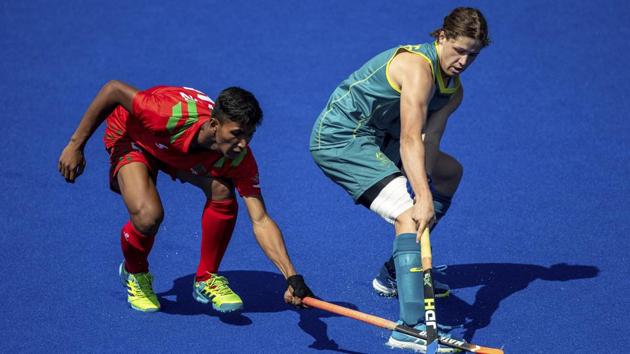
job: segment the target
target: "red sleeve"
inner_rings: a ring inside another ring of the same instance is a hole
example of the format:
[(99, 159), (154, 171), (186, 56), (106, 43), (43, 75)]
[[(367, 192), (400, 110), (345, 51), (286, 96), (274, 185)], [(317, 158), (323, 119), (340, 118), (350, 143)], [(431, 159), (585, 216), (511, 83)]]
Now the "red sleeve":
[(256, 161), (250, 148), (239, 165), (238, 166), (231, 168), (228, 175), (233, 182), (237, 190), (242, 197), (251, 196), (260, 196), (261, 194), (258, 169)]
[(171, 114), (172, 106), (177, 103), (177, 98), (167, 92), (156, 92), (164, 87), (155, 87), (150, 89), (136, 93), (133, 99), (132, 112), (132, 116), (144, 127), (155, 133), (165, 133), (167, 120)]

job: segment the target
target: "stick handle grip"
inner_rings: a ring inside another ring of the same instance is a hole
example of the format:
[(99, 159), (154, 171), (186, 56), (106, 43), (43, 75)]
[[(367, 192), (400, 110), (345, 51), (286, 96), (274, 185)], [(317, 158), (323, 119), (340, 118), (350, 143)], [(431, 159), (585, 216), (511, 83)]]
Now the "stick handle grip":
[(432, 268), (432, 255), (430, 239), (430, 234), (429, 229), (427, 226), (424, 230), (420, 240), (421, 254), (422, 268), (426, 270)]

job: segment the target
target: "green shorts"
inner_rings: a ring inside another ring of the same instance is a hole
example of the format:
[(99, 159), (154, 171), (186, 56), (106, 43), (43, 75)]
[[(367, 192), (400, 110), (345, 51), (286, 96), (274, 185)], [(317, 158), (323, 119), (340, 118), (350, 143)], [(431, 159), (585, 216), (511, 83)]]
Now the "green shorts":
[(383, 153), (377, 144), (375, 138), (370, 136), (360, 136), (351, 140), (344, 146), (332, 148), (327, 148), (311, 149), (311, 153), (316, 163), (324, 173), (327, 176), (349, 193), (355, 202), (356, 202), (363, 193), (372, 186), (384, 178), (396, 173), (400, 173), (400, 169)]

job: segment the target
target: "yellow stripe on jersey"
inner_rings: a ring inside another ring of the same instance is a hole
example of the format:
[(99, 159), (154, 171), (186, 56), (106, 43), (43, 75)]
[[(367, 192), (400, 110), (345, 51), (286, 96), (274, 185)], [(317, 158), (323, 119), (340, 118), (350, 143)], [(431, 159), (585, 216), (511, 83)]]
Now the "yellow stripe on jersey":
[(414, 49), (419, 49), (421, 45), (405, 45), (407, 46), (402, 46), (397, 49), (387, 63), (386, 74), (387, 80), (390, 85), (396, 92), (401, 93), (401, 89), (396, 85), (390, 77), (389, 72), (389, 67), (391, 62), (392, 62), (396, 55), (400, 53), (400, 50), (404, 50), (410, 53), (418, 55), (425, 59), (429, 64), (432, 73), (432, 77), (435, 78), (434, 69), (431, 60), (427, 56), (422, 53), (414, 51)]

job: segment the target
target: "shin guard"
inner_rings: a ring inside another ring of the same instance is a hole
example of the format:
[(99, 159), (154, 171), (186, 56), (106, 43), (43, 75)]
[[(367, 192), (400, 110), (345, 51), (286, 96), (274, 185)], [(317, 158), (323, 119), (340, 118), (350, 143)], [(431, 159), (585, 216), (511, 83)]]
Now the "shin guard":
[(407, 233), (397, 236), (394, 242), (393, 257), (395, 265), (397, 277), (398, 297), (400, 309), (400, 318), (406, 325), (413, 326), (419, 323), (423, 317), (423, 295), (422, 291), (423, 287), (422, 281), (423, 275), (421, 268), (420, 245), (416, 243), (416, 234), (410, 233)]

